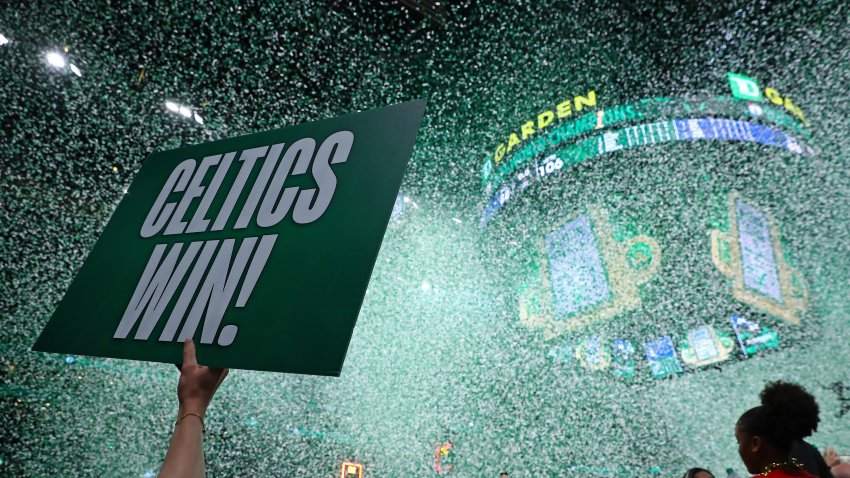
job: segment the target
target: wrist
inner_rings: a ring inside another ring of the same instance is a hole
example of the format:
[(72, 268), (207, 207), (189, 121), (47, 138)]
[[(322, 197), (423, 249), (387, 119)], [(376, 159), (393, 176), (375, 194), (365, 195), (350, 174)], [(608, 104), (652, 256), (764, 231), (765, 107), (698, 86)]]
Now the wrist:
[(189, 430), (199, 428), (201, 433), (205, 434), (205, 429), (204, 418), (200, 415), (193, 412), (188, 412), (183, 414), (179, 414), (177, 419), (175, 423), (175, 427), (182, 427), (185, 431), (186, 427), (190, 427)]
[(206, 408), (207, 408), (205, 404), (194, 402), (183, 402), (179, 404), (178, 413), (179, 416), (183, 416), (189, 413), (196, 414), (203, 418), (205, 416)]

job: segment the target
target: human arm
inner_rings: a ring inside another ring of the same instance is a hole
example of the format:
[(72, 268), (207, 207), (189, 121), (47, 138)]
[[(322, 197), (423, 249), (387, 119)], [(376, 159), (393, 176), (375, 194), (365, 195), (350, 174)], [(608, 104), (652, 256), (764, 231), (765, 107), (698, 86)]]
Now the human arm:
[(178, 383), (178, 420), (162, 467), (158, 478), (203, 478), (205, 474), (205, 467), (203, 451), (203, 418), (213, 396), (228, 373), (228, 369), (213, 368), (202, 366), (197, 363), (195, 346), (190, 338), (184, 344), (182, 365), (178, 365), (180, 376)]

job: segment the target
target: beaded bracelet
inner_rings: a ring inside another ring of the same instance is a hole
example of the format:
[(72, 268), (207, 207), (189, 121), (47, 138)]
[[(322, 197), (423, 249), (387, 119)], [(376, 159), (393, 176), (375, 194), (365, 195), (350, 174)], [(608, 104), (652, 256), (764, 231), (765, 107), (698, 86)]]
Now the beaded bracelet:
[(180, 424), (181, 421), (188, 416), (193, 416), (197, 417), (200, 421), (202, 426), (202, 433), (206, 434), (205, 433), (205, 428), (203, 419), (200, 415), (193, 413), (186, 413), (177, 420), (175, 424), (175, 427)]

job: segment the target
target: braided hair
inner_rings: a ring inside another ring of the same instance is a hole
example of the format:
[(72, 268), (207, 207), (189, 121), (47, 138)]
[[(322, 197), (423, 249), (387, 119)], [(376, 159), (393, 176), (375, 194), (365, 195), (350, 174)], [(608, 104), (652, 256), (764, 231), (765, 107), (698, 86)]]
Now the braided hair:
[(789, 453), (793, 442), (809, 436), (816, 430), (819, 422), (819, 408), (813, 396), (798, 384), (781, 381), (777, 381), (768, 384), (760, 394), (761, 405), (747, 411), (738, 419), (738, 426), (743, 433), (750, 436), (761, 436), (772, 444), (781, 452)]

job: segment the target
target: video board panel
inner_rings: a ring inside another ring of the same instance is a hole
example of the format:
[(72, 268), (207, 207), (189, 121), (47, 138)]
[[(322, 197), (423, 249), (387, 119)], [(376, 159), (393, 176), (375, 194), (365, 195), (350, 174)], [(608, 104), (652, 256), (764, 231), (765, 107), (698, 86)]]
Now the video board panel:
[[(562, 194), (550, 207), (558, 213), (526, 229), (536, 236), (519, 248), (529, 263), (515, 277), (519, 321), (544, 341), (544, 352), (554, 366), (609, 373), (623, 380), (670, 377), (789, 346), (799, 335), (801, 319), (808, 306), (809, 286), (802, 273), (789, 264), (781, 244), (781, 226), (771, 213), (782, 201), (764, 200), (758, 185), (746, 185), (743, 193), (736, 190), (734, 174), (709, 180), (711, 192), (673, 205), (660, 196), (693, 194), (686, 178), (665, 178), (663, 187), (678, 192), (644, 189), (627, 202), (605, 194), (620, 187), (600, 181), (589, 162), (602, 162), (608, 171), (636, 169), (630, 151), (699, 142), (701, 152), (681, 159), (697, 164), (726, 160), (711, 152), (711, 142), (750, 144), (750, 151), (759, 151), (767, 168), (774, 155), (807, 158), (817, 153), (801, 111), (793, 104), (784, 111), (769, 104), (736, 96), (717, 96), (703, 100), (655, 97), (603, 109), (602, 95), (596, 92), (588, 112), (559, 124), (545, 121), (546, 129), (508, 144), (482, 167), (482, 186), (488, 198), (479, 224), (483, 232), (505, 207), (524, 216), (533, 200), (517, 200), (522, 196), (546, 198)], [(536, 217), (547, 216), (545, 203), (534, 204)], [(693, 292), (670, 289), (674, 277)], [(659, 223), (658, 217), (686, 217), (690, 220)], [(703, 223), (691, 220), (700, 211), (709, 214)], [(623, 203), (638, 204), (639, 210), (623, 210)], [(636, 175), (664, 177), (663, 171)], [(649, 221), (621, 220), (642, 215)], [(680, 303), (669, 305), (674, 295)], [(716, 188), (726, 180), (730, 186)]]

